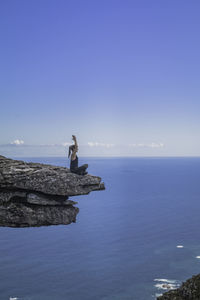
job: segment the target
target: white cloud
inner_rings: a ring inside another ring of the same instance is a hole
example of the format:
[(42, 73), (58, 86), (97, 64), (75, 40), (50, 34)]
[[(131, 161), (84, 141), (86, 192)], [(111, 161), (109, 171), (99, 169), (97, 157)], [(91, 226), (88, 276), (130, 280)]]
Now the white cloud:
[(65, 147), (71, 145), (71, 143), (67, 142), (63, 142), (61, 145)]
[(88, 142), (88, 146), (93, 147), (104, 147), (109, 148), (114, 147), (114, 144), (107, 144), (109, 143), (105, 144), (107, 143), (92, 142)]
[[(84, 146), (88, 146), (91, 148), (107, 148), (107, 149), (115, 147), (116, 148), (122, 147), (126, 146), (125, 147), (129, 146), (131, 148), (162, 148), (165, 146), (164, 143), (159, 142), (145, 143), (134, 143), (126, 145), (115, 144), (111, 143), (91, 142), (86, 143), (88, 144), (82, 144), (78, 145), (81, 147)], [(26, 147), (66, 147), (71, 145), (71, 143), (69, 142), (65, 142), (58, 144), (54, 143), (50, 144), (25, 144), (23, 140), (17, 139), (12, 142), (8, 144), (0, 144), (0, 147), (11, 146), (18, 146), (20, 145)]]
[(164, 147), (164, 144), (162, 143), (152, 143), (148, 145), (150, 146), (148, 147), (155, 148), (160, 148)]
[(27, 146), (40, 147), (65, 147), (70, 145), (72, 144), (68, 142), (64, 142), (60, 144), (53, 143), (49, 144), (39, 144), (29, 145)]
[(149, 144), (140, 143), (136, 144), (129, 144), (130, 147), (143, 148), (147, 147), (150, 148), (160, 148), (164, 147), (164, 143), (155, 143), (153, 142)]
[(23, 145), (24, 143), (24, 141), (22, 140), (17, 139), (9, 144), (14, 145)]
[(18, 146), (23, 145), (25, 147), (65, 147), (70, 145), (72, 144), (68, 142), (64, 142), (59, 144), (54, 143), (44, 144), (46, 143), (42, 144), (25, 144), (25, 142), (23, 140), (17, 139), (15, 140), (14, 141), (7, 144), (0, 144), (0, 147)]

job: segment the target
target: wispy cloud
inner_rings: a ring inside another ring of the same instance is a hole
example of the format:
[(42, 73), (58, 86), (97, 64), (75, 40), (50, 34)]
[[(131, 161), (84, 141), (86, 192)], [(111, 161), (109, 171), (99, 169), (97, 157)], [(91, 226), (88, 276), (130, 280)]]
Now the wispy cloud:
[[(122, 144), (118, 144), (93, 141), (85, 143), (79, 143), (79, 156), (130, 156), (161, 155), (165, 155), (164, 143), (160, 142), (151, 142), (147, 143), (141, 142), (142, 143)], [(20, 139), (17, 139), (7, 144), (0, 144), (0, 151), (1, 155), (10, 156), (10, 157), (14, 156), (18, 157), (19, 156), (30, 156), (28, 157), (37, 156), (67, 156), (68, 148), (73, 142), (62, 141), (64, 142), (57, 143), (29, 144), (24, 141)]]
[(22, 140), (17, 139), (10, 143), (12, 145), (17, 145), (15, 146), (22, 145), (24, 144), (24, 141)]
[(116, 146), (113, 144), (104, 143), (94, 142), (88, 142), (87, 146), (88, 145), (90, 147), (101, 147), (110, 148)]
[(56, 143), (52, 143), (36, 144), (26, 144), (23, 140), (17, 139), (15, 140), (14, 141), (7, 144), (0, 144), (0, 147), (4, 147), (7, 146), (5, 147), (12, 146), (16, 146), (33, 147), (66, 147), (72, 144), (68, 142), (59, 143), (61, 144)]
[(61, 145), (65, 147), (71, 145), (71, 143), (67, 142), (63, 142)]
[[(106, 148), (119, 147), (123, 146), (127, 147), (128, 146), (131, 148), (162, 148), (165, 146), (164, 143), (159, 142), (145, 143), (134, 143), (127, 145), (116, 144), (112, 143), (93, 142), (89, 142), (86, 144), (81, 144), (79, 145), (80, 147), (85, 146), (92, 148), (92, 147), (101, 148), (99, 147)], [(54, 143), (34, 144), (26, 144), (23, 140), (17, 139), (7, 144), (0, 144), (0, 147), (5, 146), (15, 146), (34, 147), (66, 147), (72, 144), (73, 143), (67, 142), (58, 143)]]
[(164, 143), (152, 143), (148, 145), (149, 147), (154, 148), (163, 148), (164, 147)]
[(148, 144), (143, 143), (131, 144), (129, 144), (130, 147), (141, 148), (147, 148), (145, 147), (150, 148), (162, 148), (164, 147), (164, 143), (157, 143), (153, 142)]
[(34, 146), (45, 147), (66, 147), (72, 144), (73, 143), (67, 142), (61, 142), (63, 143), (58, 143), (44, 144), (38, 144)]

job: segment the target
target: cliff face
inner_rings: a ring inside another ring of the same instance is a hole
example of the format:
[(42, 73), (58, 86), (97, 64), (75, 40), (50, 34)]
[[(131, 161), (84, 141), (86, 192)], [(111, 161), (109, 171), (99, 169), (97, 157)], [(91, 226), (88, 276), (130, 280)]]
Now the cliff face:
[(170, 291), (165, 293), (161, 296), (156, 299), (159, 300), (200, 300), (200, 274), (197, 275), (192, 277), (182, 284), (178, 289)]
[(72, 206), (77, 203), (68, 199), (69, 196), (84, 195), (96, 190), (100, 190), (104, 189), (104, 185), (101, 181), (100, 177), (88, 175), (82, 176), (71, 173), (69, 169), (62, 167), (36, 163), (27, 163), (23, 161), (9, 159), (0, 155), (0, 226), (22, 227), (29, 226), (36, 226), (58, 224), (68, 224), (76, 221), (76, 217), (79, 208)]

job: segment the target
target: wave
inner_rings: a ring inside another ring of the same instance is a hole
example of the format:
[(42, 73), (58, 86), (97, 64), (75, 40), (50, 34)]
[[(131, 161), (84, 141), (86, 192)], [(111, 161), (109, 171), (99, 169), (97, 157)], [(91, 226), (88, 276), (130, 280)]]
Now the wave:
[(179, 286), (175, 284), (171, 284), (167, 283), (169, 284), (165, 283), (159, 283), (155, 285), (154, 285), (157, 289), (168, 290), (169, 290), (175, 289)]
[(154, 279), (154, 281), (161, 282), (174, 284), (178, 282), (177, 280), (161, 279)]
[(172, 290), (178, 288), (180, 286), (180, 282), (177, 280), (165, 279), (161, 278), (159, 279), (154, 279), (155, 282), (158, 282), (154, 285), (157, 289), (162, 290)]
[(159, 297), (163, 295), (164, 294), (158, 293), (156, 293), (155, 296), (152, 297), (157, 297), (154, 299), (158, 299), (156, 298)]

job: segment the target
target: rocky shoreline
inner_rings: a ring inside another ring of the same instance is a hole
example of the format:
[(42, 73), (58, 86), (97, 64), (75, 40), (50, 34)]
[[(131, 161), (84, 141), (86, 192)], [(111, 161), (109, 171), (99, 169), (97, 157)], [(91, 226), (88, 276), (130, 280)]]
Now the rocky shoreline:
[(165, 293), (161, 296), (157, 297), (157, 300), (200, 300), (200, 274), (198, 274), (189, 279), (185, 282), (183, 282), (181, 286), (177, 289), (169, 291)]
[(49, 225), (68, 224), (76, 221), (76, 217), (79, 211), (78, 207), (73, 206), (78, 203), (68, 199), (72, 196), (83, 195), (89, 194), (92, 191), (102, 190), (105, 189), (100, 177), (89, 175), (81, 176), (70, 172), (68, 168), (61, 167), (37, 163), (27, 163), (23, 161), (10, 159), (0, 155), (0, 226), (19, 227), (23, 227)]

